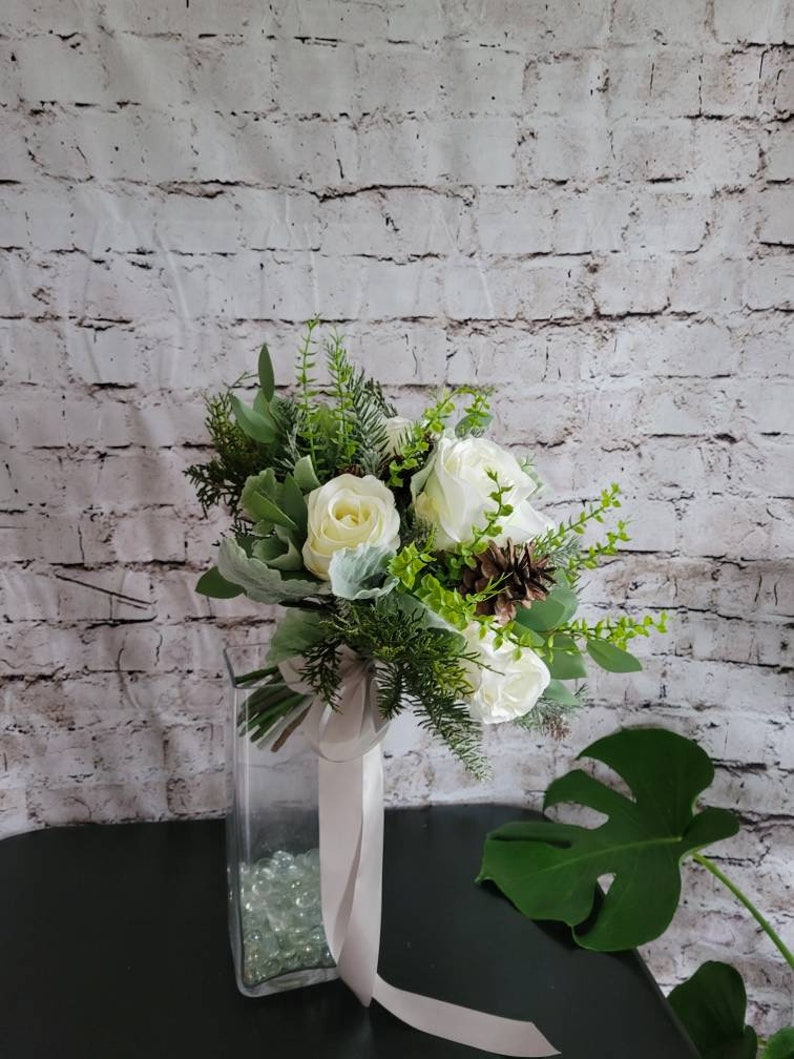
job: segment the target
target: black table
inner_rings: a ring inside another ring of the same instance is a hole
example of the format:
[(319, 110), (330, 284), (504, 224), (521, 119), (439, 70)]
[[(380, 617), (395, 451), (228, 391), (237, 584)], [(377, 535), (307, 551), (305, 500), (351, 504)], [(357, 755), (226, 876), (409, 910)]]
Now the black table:
[[(0, 843), (0, 1055), (5, 1059), (220, 1059), (254, 1056), (325, 1059), (475, 1059), (484, 1053), (418, 1033), (376, 1005), (364, 1010), (341, 982), (335, 982), (251, 1001), (236, 991), (227, 937), (223, 825), (219, 820), (190, 822), (58, 828), (11, 837)], [(485, 832), (522, 814), (514, 808), (459, 806), (387, 812), (381, 974), (394, 985), (506, 1016), (531, 1019), (568, 1059), (695, 1059), (696, 1054), (638, 956), (592, 954), (571, 945), (566, 929), (527, 922), (494, 889), (474, 885)]]

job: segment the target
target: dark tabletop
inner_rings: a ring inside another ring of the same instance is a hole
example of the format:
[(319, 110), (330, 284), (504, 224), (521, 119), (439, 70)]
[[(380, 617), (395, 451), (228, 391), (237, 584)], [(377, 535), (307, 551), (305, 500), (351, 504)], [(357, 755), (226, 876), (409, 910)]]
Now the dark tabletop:
[[(284, 1056), (290, 1059), (475, 1059), (484, 1053), (422, 1034), (406, 1026), (375, 1004), (367, 1011), (339, 981), (252, 1001), (236, 991), (227, 934), (223, 825), (219, 820), (190, 822), (58, 828), (11, 837), (0, 843), (0, 1056), (4, 1059), (211, 1059)], [(634, 954), (604, 955), (575, 948), (565, 929), (528, 922), (491, 888), (474, 885), (486, 831), (521, 815), (515, 808), (459, 806), (387, 812), (381, 976), (396, 986), (506, 1016), (533, 1020), (566, 1059), (697, 1059), (641, 960)]]

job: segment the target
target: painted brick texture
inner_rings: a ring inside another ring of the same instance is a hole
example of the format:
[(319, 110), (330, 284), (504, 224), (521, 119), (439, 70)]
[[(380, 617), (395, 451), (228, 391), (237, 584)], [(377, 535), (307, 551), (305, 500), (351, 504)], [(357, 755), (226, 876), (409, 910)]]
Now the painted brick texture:
[[(5, 405), (0, 473), (0, 605), (3, 619), (0, 835), (60, 823), (218, 814), (224, 805), (222, 642), (261, 639), (267, 614), (239, 601), (213, 605), (192, 592), (223, 522), (203, 519), (182, 470), (206, 453), (201, 394), (241, 375), (264, 339), (273, 349), (280, 379), (288, 378), (302, 322), (316, 311), (345, 331), (352, 351), (410, 414), (437, 383), (491, 382), (497, 389), (498, 434), (506, 444), (533, 452), (549, 486), (547, 506), (562, 516), (614, 479), (623, 484), (634, 540), (589, 586), (589, 606), (671, 611), (672, 635), (645, 645), (646, 669), (633, 680), (601, 676), (592, 683), (593, 704), (559, 745), (504, 731), (489, 733), (495, 776), (479, 787), (405, 718), (389, 737), (388, 786), (392, 803), (488, 799), (529, 805), (581, 747), (618, 724), (658, 721), (699, 738), (719, 763), (713, 802), (737, 809), (748, 827), (721, 855), (785, 936), (794, 934), (792, 672), (794, 240), (794, 7), (784, 0), (562, 0), (322, 1), (301, 3), (7, 0), (0, 15), (0, 367)], [(731, 956), (746, 975), (758, 1030), (773, 1030), (792, 1018), (791, 986), (779, 962), (735, 904), (692, 869), (675, 927), (648, 955), (664, 986), (686, 977), (703, 958)]]

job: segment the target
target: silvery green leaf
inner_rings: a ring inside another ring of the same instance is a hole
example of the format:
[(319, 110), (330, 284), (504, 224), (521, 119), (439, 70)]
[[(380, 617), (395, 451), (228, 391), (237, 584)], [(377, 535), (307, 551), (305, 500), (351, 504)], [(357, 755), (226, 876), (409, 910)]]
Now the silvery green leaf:
[(331, 590), (335, 596), (350, 600), (374, 598), (384, 595), (391, 591), (397, 583), (397, 579), (387, 572), (386, 563), (394, 556), (394, 550), (365, 544), (353, 549), (341, 549), (332, 556), (329, 567)]
[(303, 655), (307, 649), (323, 639), (325, 635), (321, 627), (321, 618), (315, 613), (295, 608), (288, 611), (276, 626), (273, 634), (267, 659), (268, 664), (276, 665), (287, 659)]
[(300, 579), (285, 579), (278, 570), (274, 569), (259, 559), (247, 555), (244, 549), (232, 539), (226, 539), (221, 544), (218, 556), (218, 571), (226, 580), (241, 587), (249, 598), (255, 601), (269, 604), (303, 599), (307, 597), (327, 593), (329, 586), (325, 583)]
[(293, 471), (293, 475), (296, 482), (304, 493), (313, 491), (314, 489), (319, 488), (321, 483), (317, 477), (310, 455), (305, 455), (296, 462)]
[(273, 534), (265, 539), (259, 540), (252, 547), (251, 554), (253, 558), (259, 559), (275, 569), (286, 571), (295, 571), (303, 569), (303, 560), (300, 552), (290, 538), (288, 531), (277, 525)]

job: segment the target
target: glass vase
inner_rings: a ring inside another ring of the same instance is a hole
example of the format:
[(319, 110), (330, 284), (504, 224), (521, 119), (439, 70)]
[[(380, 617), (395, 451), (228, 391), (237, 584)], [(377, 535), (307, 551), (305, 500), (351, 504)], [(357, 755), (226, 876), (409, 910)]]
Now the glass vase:
[(227, 650), (225, 656), (231, 682), (231, 705), (227, 735), (227, 753), (232, 791), (226, 826), (230, 933), (238, 989), (246, 996), (258, 997), (330, 980), (338, 976), (323, 930), (320, 897), (317, 755), (300, 728), (292, 726), (301, 715), (301, 708), (256, 742), (249, 734), (258, 691), (266, 677), (250, 676), (262, 669), (269, 645), (263, 643)]

